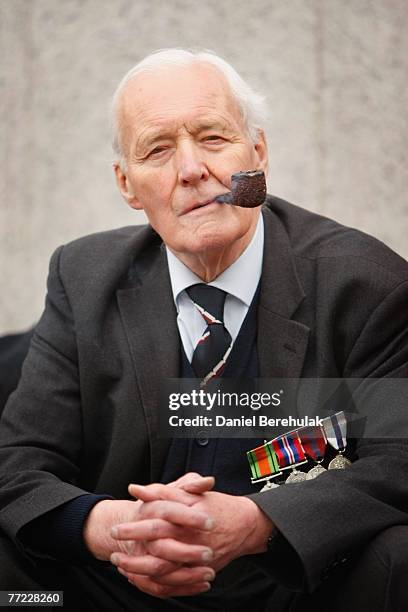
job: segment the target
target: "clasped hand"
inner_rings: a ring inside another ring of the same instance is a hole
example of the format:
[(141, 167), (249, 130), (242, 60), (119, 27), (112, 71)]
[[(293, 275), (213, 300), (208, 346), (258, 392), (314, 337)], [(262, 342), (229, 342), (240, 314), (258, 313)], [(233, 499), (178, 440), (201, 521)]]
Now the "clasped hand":
[(163, 598), (198, 594), (208, 590), (217, 570), (239, 556), (264, 551), (267, 538), (272, 528), (272, 523), (251, 500), (245, 497), (232, 496), (212, 491), (215, 479), (190, 472), (171, 484), (129, 485), (129, 493), (138, 500), (134, 502), (109, 500), (100, 501), (92, 511), (85, 526), (84, 537), (89, 548), (97, 558), (110, 560), (132, 585), (151, 595)]

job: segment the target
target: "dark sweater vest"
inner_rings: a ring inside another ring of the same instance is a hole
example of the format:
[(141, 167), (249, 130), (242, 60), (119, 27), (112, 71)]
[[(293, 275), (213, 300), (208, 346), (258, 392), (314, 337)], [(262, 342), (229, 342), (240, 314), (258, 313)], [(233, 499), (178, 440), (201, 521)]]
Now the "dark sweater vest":
[[(166, 483), (178, 478), (187, 472), (194, 471), (204, 475), (211, 475), (215, 477), (215, 485), (214, 490), (235, 495), (245, 495), (259, 491), (259, 485), (255, 486), (250, 483), (250, 469), (245, 452), (263, 443), (263, 439), (221, 438), (204, 440), (200, 439), (173, 439), (164, 467), (161, 481)], [(239, 609), (252, 605), (255, 600), (260, 609), (264, 609), (263, 603), (275, 588), (273, 581), (253, 562), (252, 557), (242, 557), (233, 561), (226, 567), (219, 571), (210, 591), (200, 596), (186, 599), (198, 605), (197, 609), (223, 611)], [(259, 299), (259, 288), (258, 288), (238, 335), (223, 373), (223, 378), (240, 379), (253, 379), (259, 377), (259, 364), (256, 344), (257, 328), (257, 310)], [(180, 375), (185, 378), (196, 378), (191, 366), (182, 348)]]
[[(216, 481), (215, 490), (236, 495), (244, 495), (256, 492), (259, 489), (250, 483), (250, 470), (246, 455), (246, 451), (264, 442), (259, 439), (227, 438), (211, 439), (199, 438), (197, 439), (173, 439), (168, 454), (164, 467), (161, 481), (167, 483), (175, 480), (187, 472), (194, 471), (204, 476), (210, 475), (214, 476)], [(254, 297), (237, 337), (223, 373), (223, 378), (240, 379), (253, 379), (259, 377), (259, 364), (256, 344), (257, 326), (257, 310), (259, 298), (259, 288)], [(196, 378), (183, 349), (181, 357), (180, 378)]]

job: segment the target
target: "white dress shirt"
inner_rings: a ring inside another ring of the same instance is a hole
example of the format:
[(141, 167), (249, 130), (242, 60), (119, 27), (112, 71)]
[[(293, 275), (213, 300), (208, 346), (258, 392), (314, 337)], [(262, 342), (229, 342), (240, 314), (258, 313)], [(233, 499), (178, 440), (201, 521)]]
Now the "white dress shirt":
[[(254, 235), (248, 246), (236, 261), (215, 279), (208, 284), (223, 290), (227, 293), (224, 310), (224, 323), (234, 343), (253, 298), (261, 276), (263, 256), (264, 228), (262, 214), (260, 214)], [(185, 289), (194, 284), (204, 282), (186, 266), (166, 247), (170, 277), (173, 295), (178, 315), (177, 322), (180, 335), (187, 358), (191, 362), (195, 346), (207, 327), (206, 323), (188, 295)]]

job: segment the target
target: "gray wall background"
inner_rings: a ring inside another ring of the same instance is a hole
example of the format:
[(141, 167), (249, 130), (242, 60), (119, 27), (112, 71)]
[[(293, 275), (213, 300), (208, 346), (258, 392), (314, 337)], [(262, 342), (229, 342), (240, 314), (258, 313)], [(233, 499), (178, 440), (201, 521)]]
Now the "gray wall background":
[(144, 221), (143, 214), (129, 211), (116, 190), (111, 169), (112, 156), (107, 115), (110, 98), (120, 77), (146, 53), (162, 47), (189, 46), (210, 48), (225, 57), (257, 88), (267, 94), (270, 112), (268, 128), (271, 162), (268, 191), (377, 236), (401, 254), (408, 258), (407, 152), (408, 134), (408, 78), (407, 0), (205, 0), (0, 0), (0, 151), (1, 155), (0, 202), (0, 333), (18, 330), (34, 322), (42, 311), (49, 256), (56, 246), (86, 233)]

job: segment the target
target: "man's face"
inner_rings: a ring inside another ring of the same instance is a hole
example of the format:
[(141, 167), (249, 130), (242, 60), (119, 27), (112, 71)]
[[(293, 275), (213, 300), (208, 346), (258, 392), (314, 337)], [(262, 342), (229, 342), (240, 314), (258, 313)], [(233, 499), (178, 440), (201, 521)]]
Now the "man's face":
[(267, 152), (262, 133), (255, 145), (247, 133), (235, 101), (222, 74), (211, 65), (201, 63), (185, 67), (173, 67), (141, 74), (127, 84), (121, 98), (119, 114), (120, 136), (126, 164), (125, 172), (115, 165), (119, 188), (131, 207), (144, 210), (152, 226), (175, 254), (202, 255), (227, 249), (243, 250), (252, 236), (260, 209), (245, 209), (214, 202), (213, 198), (231, 189), (231, 174), (242, 170), (267, 169)]

